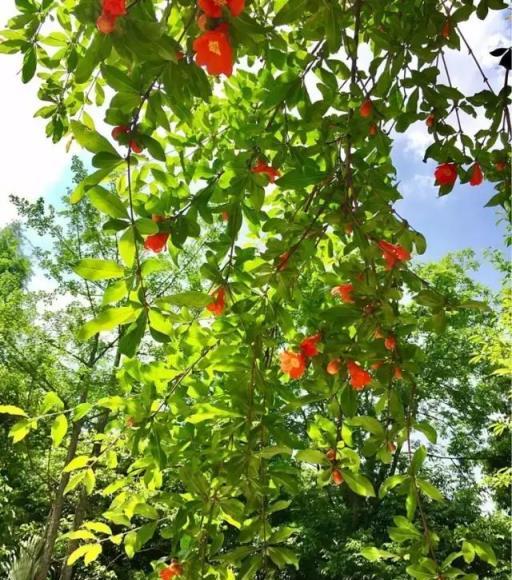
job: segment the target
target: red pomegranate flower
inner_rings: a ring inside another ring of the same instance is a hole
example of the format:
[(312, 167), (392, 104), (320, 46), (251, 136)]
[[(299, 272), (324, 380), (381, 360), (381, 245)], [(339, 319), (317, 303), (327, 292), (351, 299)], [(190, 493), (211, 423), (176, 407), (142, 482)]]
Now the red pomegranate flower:
[(121, 125), (114, 127), (111, 133), (111, 135), (114, 140), (118, 140), (119, 138), (122, 134), (126, 134), (130, 132), (130, 127), (127, 125)]
[(196, 39), (193, 44), (193, 48), (196, 53), (196, 63), (200, 66), (205, 66), (209, 74), (216, 75), (224, 74), (229, 77), (232, 73), (233, 65), (233, 53), (228, 36), (228, 28), (226, 24), (222, 24), (215, 29), (205, 32)]
[(169, 566), (164, 569), (160, 571), (160, 576), (161, 580), (171, 580), (176, 577), (183, 575), (183, 566), (179, 563), (173, 560)]
[(337, 296), (345, 303), (355, 303), (352, 295), (353, 289), (353, 285), (350, 283), (345, 283), (332, 288), (331, 293), (333, 296)]
[(150, 235), (145, 239), (144, 244), (144, 248), (153, 252), (158, 253), (162, 251), (166, 246), (169, 237), (169, 233), (163, 232)]
[(332, 375), (336, 375), (340, 371), (341, 363), (340, 359), (336, 357), (336, 359), (331, 360), (328, 364), (326, 369), (328, 374)]
[(219, 288), (211, 294), (212, 298), (212, 303), (208, 304), (206, 308), (216, 316), (221, 316), (225, 308), (225, 288)]
[(332, 448), (330, 448), (326, 453), (326, 457), (329, 461), (334, 462), (336, 459), (336, 450)]
[(104, 14), (108, 14), (115, 17), (126, 15), (126, 4), (125, 0), (102, 0), (102, 9)]
[(132, 139), (129, 143), (129, 147), (135, 154), (139, 154), (142, 152), (143, 148), (136, 140)]
[(292, 351), (285, 351), (280, 354), (281, 364), (281, 369), (283, 373), (288, 374), (291, 378), (295, 379), (299, 379), (304, 374), (306, 367), (306, 360), (305, 356), (301, 353), (296, 353)]
[(386, 349), (390, 351), (391, 351), (395, 350), (396, 346), (396, 339), (392, 336), (390, 335), (385, 338), (384, 343)]
[(113, 16), (107, 13), (103, 13), (97, 18), (96, 23), (97, 29), (103, 34), (110, 34), (114, 31), (115, 27), (116, 17)]
[(451, 32), (452, 28), (451, 23), (449, 19), (446, 19), (441, 30), (441, 34), (445, 39), (449, 39)]
[(274, 183), (276, 178), (280, 177), (280, 172), (276, 169), (269, 165), (263, 161), (259, 161), (257, 165), (256, 165), (251, 168), (251, 172), (256, 173), (262, 173), (266, 174), (270, 182)]
[(333, 469), (331, 474), (333, 483), (337, 486), (341, 485), (344, 481), (343, 475), (339, 469)]
[(278, 271), (282, 271), (282, 270), (286, 269), (290, 257), (290, 253), (289, 252), (285, 252), (279, 256), (279, 260), (277, 268)]
[(209, 18), (220, 18), (222, 15), (222, 9), (225, 5), (229, 10), (234, 18), (240, 15), (244, 9), (245, 0), (198, 0), (198, 5)]
[(397, 263), (402, 262), (409, 260), (411, 256), (409, 251), (399, 244), (392, 244), (386, 241), (380, 241), (378, 244), (383, 253), (382, 255), (387, 265), (387, 269), (392, 269)]
[(373, 105), (372, 101), (368, 98), (361, 105), (359, 111), (361, 117), (366, 118), (370, 117), (372, 115), (373, 109)]
[(495, 169), (499, 172), (501, 172), (505, 170), (507, 166), (507, 163), (504, 161), (497, 161), (495, 164)]
[(401, 368), (397, 366), (397, 367), (394, 368), (394, 377), (396, 380), (400, 380), (403, 377)]
[(438, 166), (435, 171), (435, 177), (437, 185), (446, 186), (453, 186), (457, 178), (457, 165), (454, 163), (445, 163)]
[(347, 361), (347, 366), (350, 377), (350, 383), (352, 387), (356, 390), (361, 390), (372, 381), (371, 375), (366, 371), (357, 363), (351, 360)]
[(434, 114), (430, 114), (427, 118), (426, 120), (426, 124), (429, 128), (434, 126), (435, 122), (435, 116)]
[(304, 339), (300, 344), (300, 349), (302, 354), (306, 357), (312, 357), (318, 355), (319, 353), (317, 346), (318, 342), (322, 339), (320, 333), (315, 334)]
[(470, 180), (470, 185), (472, 186), (476, 186), (480, 185), (483, 181), (484, 177), (479, 163), (475, 162), (471, 169)]

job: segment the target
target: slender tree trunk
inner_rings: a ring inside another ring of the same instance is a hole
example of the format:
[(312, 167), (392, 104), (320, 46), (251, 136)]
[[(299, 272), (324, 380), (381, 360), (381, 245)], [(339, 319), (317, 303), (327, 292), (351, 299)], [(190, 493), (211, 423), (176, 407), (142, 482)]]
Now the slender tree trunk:
[[(37, 572), (33, 580), (47, 580), (59, 527), (64, 504), (64, 492), (70, 478), (70, 473), (63, 472), (56, 492), (47, 522), (44, 538), (44, 545)], [(77, 421), (73, 426), (66, 456), (65, 465), (67, 465), (75, 456), (82, 428), (82, 421)], [(99, 337), (96, 335), (88, 361), (87, 366), (90, 370), (94, 365), (99, 342)], [(89, 389), (88, 378), (87, 382), (82, 391), (80, 398), (80, 403), (86, 402)]]
[[(80, 492), (80, 497), (75, 512), (73, 524), (73, 532), (80, 528), (86, 516), (88, 504), (88, 495), (83, 487)], [(67, 553), (61, 569), (60, 580), (71, 580), (73, 573), (73, 566), (68, 566), (67, 561), (72, 552), (78, 547), (78, 543), (75, 539), (68, 543)], [(109, 410), (103, 414), (100, 420), (96, 432), (99, 434), (103, 433), (106, 427), (110, 413)], [(92, 451), (91, 456), (96, 457), (101, 453), (101, 442), (95, 442)]]
[[(88, 503), (88, 496), (82, 487), (79, 500), (75, 513), (73, 524), (73, 531), (78, 530), (82, 524), (87, 513)], [(78, 541), (70, 541), (68, 545), (66, 556), (61, 569), (60, 580), (71, 580), (73, 575), (73, 567), (68, 565), (67, 561), (72, 552), (78, 547)], [(96, 432), (100, 434), (104, 433), (111, 412), (107, 410), (103, 413), (98, 422)], [(114, 360), (111, 380), (114, 382), (116, 370), (118, 367), (122, 356), (118, 348)], [(91, 454), (92, 458), (100, 455), (102, 443), (98, 441), (94, 443)]]

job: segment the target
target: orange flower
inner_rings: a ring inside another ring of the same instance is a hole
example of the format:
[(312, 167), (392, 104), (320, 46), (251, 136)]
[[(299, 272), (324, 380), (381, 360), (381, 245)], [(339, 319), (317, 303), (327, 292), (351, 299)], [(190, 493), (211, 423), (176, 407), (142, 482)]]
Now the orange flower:
[(449, 20), (450, 19), (446, 19), (441, 30), (441, 34), (445, 39), (449, 39), (451, 32), (451, 24)]
[(300, 344), (300, 349), (302, 353), (305, 357), (312, 357), (318, 355), (319, 353), (317, 346), (318, 343), (321, 339), (321, 333), (316, 334), (308, 337), (304, 339)]
[(209, 18), (218, 18), (222, 17), (222, 7), (227, 7), (230, 11), (233, 17), (236, 17), (240, 15), (244, 9), (245, 0), (198, 0), (198, 5)]
[(171, 580), (176, 577), (183, 575), (183, 566), (176, 561), (172, 561), (170, 565), (164, 569), (160, 571), (160, 576), (161, 580)]
[(437, 185), (446, 186), (453, 186), (457, 178), (457, 165), (454, 163), (443, 163), (437, 167), (434, 173)]
[(383, 361), (375, 361), (371, 366), (372, 369), (376, 370), (380, 368), (383, 364)]
[(106, 13), (102, 13), (96, 20), (96, 25), (99, 31), (103, 34), (110, 34), (114, 31), (115, 27), (116, 17)]
[(350, 283), (345, 283), (332, 288), (331, 293), (333, 296), (337, 296), (345, 303), (354, 303), (354, 300), (352, 296), (353, 289), (353, 285)]
[(400, 367), (395, 367), (394, 370), (394, 377), (397, 381), (398, 380), (402, 379), (403, 376)]
[(278, 272), (283, 270), (287, 267), (290, 256), (289, 252), (285, 252), (279, 256), (279, 260), (277, 268)]
[(115, 17), (126, 15), (126, 4), (125, 0), (103, 0), (102, 5), (103, 13)]
[(199, 29), (203, 32), (207, 30), (208, 19), (206, 15), (207, 14), (200, 14), (197, 19), (196, 22)]
[(304, 374), (306, 367), (306, 360), (305, 356), (301, 353), (296, 353), (292, 351), (283, 351), (280, 356), (281, 362), (281, 369), (283, 373), (288, 374), (291, 378), (295, 379), (299, 379)]
[(331, 448), (326, 453), (326, 458), (330, 461), (332, 462), (336, 460), (336, 450)]
[(137, 143), (137, 141), (132, 139), (129, 143), (129, 147), (135, 154), (139, 154), (142, 152), (143, 148), (140, 144)]
[(368, 97), (361, 105), (359, 111), (361, 117), (366, 118), (371, 116), (373, 111), (373, 106), (372, 102)]
[(373, 136), (377, 135), (378, 131), (378, 127), (376, 123), (372, 123), (369, 128), (368, 132), (370, 136)]
[(165, 247), (167, 243), (170, 234), (165, 232), (158, 233), (147, 236), (144, 242), (144, 248), (153, 252), (158, 253), (162, 251)]
[(339, 469), (333, 469), (331, 474), (333, 483), (337, 486), (341, 485), (344, 481), (343, 475)]
[(229, 41), (227, 24), (223, 23), (213, 30), (206, 31), (193, 42), (193, 48), (196, 53), (196, 63), (200, 66), (205, 66), (209, 74), (216, 75), (224, 74), (229, 77), (232, 73), (233, 65), (233, 51)]
[(392, 336), (390, 335), (385, 338), (384, 343), (386, 349), (391, 351), (395, 350), (396, 346), (396, 339)]
[(356, 390), (361, 390), (368, 384), (372, 381), (371, 375), (366, 371), (357, 363), (352, 360), (347, 361), (347, 366), (350, 377), (350, 383), (352, 387)]
[(433, 127), (435, 123), (435, 118), (434, 114), (430, 114), (427, 118), (426, 121), (426, 125), (429, 127)]
[(280, 172), (276, 169), (269, 165), (263, 161), (259, 161), (257, 165), (256, 165), (251, 168), (251, 172), (256, 173), (262, 173), (266, 174), (270, 182), (274, 183), (276, 178), (280, 177)]
[(223, 211), (221, 215), (221, 217), (222, 221), (227, 222), (229, 219), (229, 213), (227, 211)]
[(122, 134), (126, 134), (130, 132), (130, 127), (127, 125), (121, 125), (114, 127), (111, 133), (111, 135), (114, 140), (118, 140), (119, 138)]
[(507, 163), (504, 161), (497, 161), (495, 164), (495, 169), (499, 172), (501, 172), (505, 170), (507, 166)]
[(480, 185), (483, 181), (483, 174), (480, 166), (479, 163), (475, 162), (471, 169), (470, 181), (470, 185), (475, 186)]
[(225, 308), (225, 291), (223, 287), (219, 288), (211, 294), (212, 298), (212, 302), (206, 306), (207, 310), (211, 312), (216, 316), (221, 316)]
[(394, 245), (386, 241), (380, 241), (378, 244), (383, 253), (382, 255), (387, 265), (387, 269), (392, 269), (397, 263), (406, 261), (411, 258), (410, 252), (402, 246), (398, 244)]
[(328, 364), (326, 368), (328, 374), (332, 375), (336, 375), (340, 370), (341, 362), (339, 358), (338, 358), (331, 360)]

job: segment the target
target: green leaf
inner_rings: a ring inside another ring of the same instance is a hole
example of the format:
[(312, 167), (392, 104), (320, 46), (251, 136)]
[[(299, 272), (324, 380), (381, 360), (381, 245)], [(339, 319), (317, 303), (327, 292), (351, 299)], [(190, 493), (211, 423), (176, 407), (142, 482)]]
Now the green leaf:
[(277, 180), (275, 184), (284, 189), (290, 189), (303, 188), (317, 183), (323, 180), (327, 175), (327, 173), (316, 169), (317, 170), (307, 168), (296, 169), (289, 172)]
[(92, 281), (104, 280), (121, 277), (124, 273), (124, 269), (117, 263), (111, 260), (104, 260), (89, 258), (84, 258), (73, 269), (73, 271), (84, 279)]
[(90, 403), (81, 403), (75, 407), (73, 415), (73, 420), (74, 422), (78, 421), (84, 417), (93, 407), (94, 406)]
[(158, 304), (168, 304), (181, 307), (188, 307), (203, 308), (212, 302), (212, 298), (206, 293), (195, 291), (188, 291), (177, 294), (163, 297), (158, 300)]
[(23, 58), (22, 75), (22, 83), (28, 83), (32, 79), (36, 71), (37, 67), (37, 52), (35, 46), (31, 45), (26, 51)]
[(0, 414), (6, 414), (16, 416), (27, 416), (27, 414), (20, 408), (13, 405), (0, 405)]
[(92, 153), (108, 152), (116, 158), (121, 159), (121, 158), (116, 150), (109, 141), (94, 130), (77, 121), (71, 121), (70, 126), (73, 134), (77, 142), (83, 147)]
[(111, 527), (106, 524), (101, 522), (91, 521), (87, 521), (89, 522), (84, 522), (83, 526), (88, 529), (96, 532), (103, 533), (108, 535), (112, 535), (113, 533)]
[(135, 233), (133, 227), (129, 227), (123, 234), (119, 240), (118, 245), (120, 255), (123, 262), (127, 268), (132, 268), (135, 261), (136, 253), (136, 246)]
[(64, 491), (64, 495), (66, 495), (71, 491), (75, 489), (84, 479), (86, 474), (86, 472), (82, 470), (72, 475), (69, 480), (67, 485), (66, 486)]
[(41, 411), (41, 414), (44, 414), (53, 409), (60, 410), (64, 408), (64, 404), (56, 392), (51, 391), (47, 392), (43, 400)]
[(120, 326), (136, 320), (143, 310), (139, 307), (127, 306), (121, 307), (109, 308), (101, 313), (94, 319), (86, 323), (81, 329), (79, 333), (79, 339), (84, 341), (101, 332), (108, 331)]
[(22, 420), (15, 423), (11, 428), (8, 435), (12, 438), (14, 444), (24, 439), (28, 434), (33, 426), (33, 422), (29, 420)]
[(297, 569), (299, 569), (299, 561), (297, 555), (291, 550), (287, 548), (281, 547), (272, 546), (268, 548), (267, 552), (270, 558), (279, 568), (283, 568), (287, 565), (293, 565)]
[(329, 462), (326, 457), (325, 453), (315, 449), (304, 449), (306, 450), (301, 450), (297, 452), (296, 458), (297, 460), (313, 464), (328, 464)]
[(421, 444), (415, 452), (413, 456), (411, 467), (413, 473), (417, 473), (422, 466), (427, 456), (427, 449)]
[(366, 559), (372, 562), (378, 561), (382, 559), (398, 559), (398, 556), (387, 551), (383, 550), (377, 548), (372, 546), (373, 547), (366, 547), (361, 550), (361, 555)]
[(484, 542), (477, 540), (472, 539), (467, 541), (470, 542), (474, 548), (477, 555), (484, 561), (495, 567), (497, 564), (497, 559), (493, 549), (490, 545)]
[(59, 414), (55, 419), (52, 425), (51, 430), (51, 436), (53, 443), (54, 447), (58, 447), (64, 438), (67, 432), (68, 428), (68, 420), (64, 414)]
[(358, 426), (362, 427), (367, 431), (376, 435), (384, 437), (385, 432), (383, 427), (381, 423), (376, 419), (372, 417), (366, 416), (358, 416), (348, 419), (347, 421), (350, 426)]
[(82, 469), (87, 466), (90, 460), (90, 457), (86, 455), (82, 455), (74, 458), (64, 467), (63, 472), (68, 473), (75, 470)]
[(69, 557), (67, 561), (67, 565), (71, 566), (82, 557), (84, 558), (84, 564), (87, 565), (97, 559), (102, 552), (102, 545), (99, 543), (90, 544), (85, 544), (77, 548)]
[(428, 496), (435, 501), (441, 502), (445, 500), (441, 492), (434, 486), (430, 482), (423, 480), (419, 478), (416, 478), (416, 481), (421, 490)]
[(350, 471), (342, 469), (341, 471), (344, 479), (350, 489), (355, 493), (362, 496), (371, 497), (375, 497), (375, 492), (372, 483), (364, 476), (359, 473), (350, 472)]
[(410, 479), (410, 476), (403, 474), (397, 474), (389, 477), (383, 482), (379, 489), (379, 498), (383, 498), (387, 493), (395, 487), (401, 484)]
[(435, 429), (431, 424), (426, 421), (422, 421), (414, 423), (414, 428), (419, 431), (423, 433), (431, 443), (436, 444), (437, 440), (437, 433)]
[(117, 195), (100, 186), (97, 186), (90, 189), (87, 193), (87, 195), (93, 206), (98, 210), (113, 218), (125, 219), (128, 218), (128, 213), (124, 205)]

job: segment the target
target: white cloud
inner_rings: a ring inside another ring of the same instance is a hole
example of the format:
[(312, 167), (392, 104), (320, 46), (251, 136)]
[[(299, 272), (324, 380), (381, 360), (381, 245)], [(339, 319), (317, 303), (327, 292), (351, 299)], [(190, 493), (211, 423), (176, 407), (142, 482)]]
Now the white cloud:
[[(0, 77), (2, 81), (2, 91), (0, 91), (0, 121), (2, 128), (2, 136), (0, 140), (0, 156), (2, 167), (0, 175), (0, 197), (1, 203), (0, 226), (10, 221), (16, 217), (15, 209), (8, 201), (9, 194), (17, 194), (33, 199), (47, 193), (56, 185), (70, 161), (70, 156), (65, 154), (65, 143), (54, 145), (45, 135), (43, 120), (33, 118), (34, 112), (43, 105), (37, 98), (37, 78), (27, 85), (23, 85), (20, 78), (21, 56), (0, 54)], [(0, 25), (4, 26), (9, 16), (15, 13), (14, 2), (0, 2)]]

